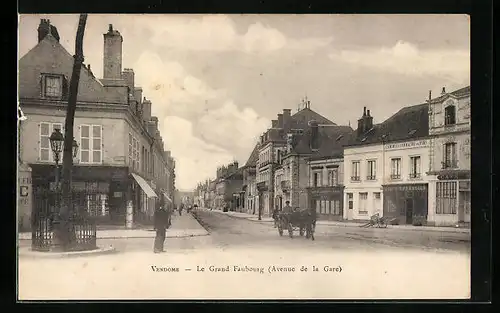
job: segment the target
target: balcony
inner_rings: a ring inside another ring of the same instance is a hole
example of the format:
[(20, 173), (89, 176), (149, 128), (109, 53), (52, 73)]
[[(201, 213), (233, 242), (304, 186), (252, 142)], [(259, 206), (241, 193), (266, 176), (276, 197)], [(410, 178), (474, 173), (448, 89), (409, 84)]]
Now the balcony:
[(360, 181), (360, 176), (351, 176), (351, 181), (358, 182)]
[(442, 169), (453, 169), (458, 168), (458, 161), (456, 160), (446, 160), (440, 163), (442, 163)]
[(401, 178), (401, 174), (391, 174), (390, 177), (391, 180), (400, 180)]
[(367, 180), (371, 181), (376, 180), (376, 176), (374, 175), (368, 175), (367, 178)]
[(281, 187), (282, 191), (289, 191), (290, 189), (290, 181), (286, 180), (287, 181), (281, 181)]
[(421, 173), (410, 173), (409, 175), (409, 179), (420, 179), (421, 177)]

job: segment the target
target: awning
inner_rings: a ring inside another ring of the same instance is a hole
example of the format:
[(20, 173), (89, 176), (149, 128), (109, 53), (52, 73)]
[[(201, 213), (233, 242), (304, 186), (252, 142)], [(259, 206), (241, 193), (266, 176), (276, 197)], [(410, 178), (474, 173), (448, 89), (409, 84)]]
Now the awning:
[(164, 197), (170, 202), (173, 203), (173, 202), (169, 196), (164, 192), (163, 193)]
[(158, 197), (154, 191), (148, 183), (140, 176), (136, 174), (132, 173), (131, 174), (139, 185), (143, 191), (144, 191), (148, 198)]

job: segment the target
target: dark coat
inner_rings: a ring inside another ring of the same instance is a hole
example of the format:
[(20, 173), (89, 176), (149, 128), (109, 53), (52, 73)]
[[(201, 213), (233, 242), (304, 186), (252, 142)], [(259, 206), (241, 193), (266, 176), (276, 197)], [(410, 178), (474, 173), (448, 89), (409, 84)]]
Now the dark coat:
[(170, 220), (170, 215), (164, 208), (157, 210), (155, 213), (155, 228), (158, 230), (163, 230), (169, 228)]

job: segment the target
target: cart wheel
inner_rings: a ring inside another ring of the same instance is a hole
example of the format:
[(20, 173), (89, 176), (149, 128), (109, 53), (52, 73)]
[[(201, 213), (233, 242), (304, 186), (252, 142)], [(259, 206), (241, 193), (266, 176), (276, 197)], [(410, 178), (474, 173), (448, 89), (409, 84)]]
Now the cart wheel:
[(383, 220), (384, 221), (380, 221), (379, 226), (381, 228), (387, 228), (387, 223)]
[(281, 222), (279, 222), (277, 228), (278, 226), (278, 231), (280, 236), (284, 235), (283, 234), (283, 228)]
[(309, 239), (311, 235), (311, 232), (310, 227), (307, 227), (306, 230), (306, 239)]
[(305, 231), (304, 227), (300, 227), (299, 231), (299, 235), (302, 236), (304, 236)]
[(289, 223), (288, 226), (288, 231), (290, 238), (293, 238), (293, 227), (291, 223)]

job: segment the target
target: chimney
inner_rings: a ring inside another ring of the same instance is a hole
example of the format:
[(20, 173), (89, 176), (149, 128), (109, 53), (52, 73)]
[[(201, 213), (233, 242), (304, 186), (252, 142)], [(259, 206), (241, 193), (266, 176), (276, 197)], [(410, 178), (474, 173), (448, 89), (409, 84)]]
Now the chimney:
[(134, 98), (135, 98), (137, 102), (142, 103), (142, 93), (143, 91), (141, 87), (135, 87), (133, 91)]
[(283, 128), (283, 114), (278, 114), (278, 128)]
[[(152, 106), (152, 104), (150, 100), (148, 100), (144, 97), (143, 102), (142, 100), (143, 114), (143, 120), (147, 122), (148, 121), (152, 120), (151, 112)], [(142, 90), (141, 91), (142, 93)]]
[(287, 129), (289, 127), (291, 114), (291, 109), (283, 109), (283, 128)]
[[(358, 119), (357, 136), (359, 137), (363, 135), (365, 131), (364, 126), (365, 112), (362, 117), (359, 119)], [(366, 106), (365, 109), (366, 111)]]
[(445, 86), (444, 88), (443, 86), (442, 91), (441, 95), (447, 94), (446, 93)]
[(363, 112), (363, 117), (367, 116), (366, 115), (366, 111), (367, 112), (366, 106), (365, 105)]
[(104, 36), (104, 46), (103, 69), (103, 79), (122, 79), (122, 48), (123, 38), (119, 32), (113, 29), (112, 24), (109, 24), (108, 32)]
[(278, 126), (278, 120), (272, 120), (272, 126), (270, 127), (275, 128)]
[(310, 139), (310, 146), (311, 150), (318, 150), (319, 148), (319, 130), (318, 123), (314, 120), (312, 120), (308, 123), (311, 130)]
[(370, 110), (367, 110), (367, 116), (365, 118), (365, 132), (370, 130), (373, 126), (373, 118), (370, 114)]
[(48, 34), (51, 34), (59, 43), (60, 38), (56, 27), (50, 24), (50, 20), (48, 19), (41, 19), (40, 22), (38, 29), (38, 42), (42, 41)]
[[(151, 117), (151, 123), (152, 121), (155, 126), (155, 128), (157, 131), (158, 127), (158, 117), (154, 116)], [(156, 131), (155, 133), (156, 136)]]
[[(135, 74), (133, 70), (134, 69), (126, 68), (125, 68), (122, 73), (122, 77), (125, 81), (126, 85), (129, 87), (130, 93), (134, 94), (135, 80)], [(140, 102), (140, 100), (137, 101)]]

